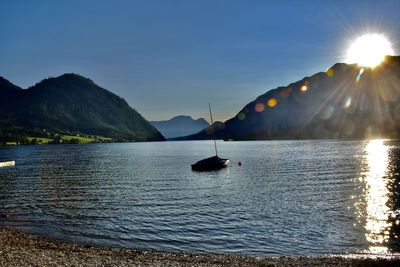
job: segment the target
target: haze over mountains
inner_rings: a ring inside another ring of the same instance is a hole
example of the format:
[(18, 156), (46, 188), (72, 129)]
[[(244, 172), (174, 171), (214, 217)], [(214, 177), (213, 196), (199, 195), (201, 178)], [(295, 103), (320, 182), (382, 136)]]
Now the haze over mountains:
[(157, 128), (166, 138), (173, 138), (177, 137), (184, 136), (196, 133), (210, 125), (204, 118), (200, 118), (196, 120), (189, 116), (180, 115), (174, 117), (169, 120), (157, 121), (151, 121), (151, 124)]
[(38, 134), (44, 129), (58, 133), (80, 133), (107, 136), (116, 139), (140, 141), (158, 141), (166, 139), (157, 130), (136, 111), (128, 105), (124, 99), (100, 87), (89, 79), (75, 74), (65, 74), (59, 77), (46, 79), (25, 90), (14, 85), (0, 76), (0, 131), (7, 132), (17, 131), (21, 133)]
[(334, 65), (328, 71), (318, 73), (291, 84), (271, 90), (249, 103), (232, 118), (212, 129), (205, 129), (196, 134), (187, 136), (179, 139), (184, 140), (209, 139), (211, 133), (215, 130), (217, 138), (229, 140), (288, 139), (323, 139), (327, 138), (354, 139), (359, 139), (377, 137), (400, 137), (400, 56), (388, 56), (383, 64), (373, 69), (359, 67), (355, 64), (351, 65), (340, 63)]

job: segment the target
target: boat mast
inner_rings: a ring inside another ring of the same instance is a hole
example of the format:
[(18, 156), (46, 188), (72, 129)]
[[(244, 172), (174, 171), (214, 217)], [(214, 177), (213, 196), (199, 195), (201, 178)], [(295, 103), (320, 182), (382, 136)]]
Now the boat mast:
[[(215, 127), (213, 130), (213, 137), (215, 150), (216, 156), (218, 156), (217, 153), (216, 139), (215, 134)], [(209, 103), (209, 109), (211, 121), (211, 127), (213, 127), (213, 119), (211, 110), (211, 106), (209, 102), (208, 105)]]

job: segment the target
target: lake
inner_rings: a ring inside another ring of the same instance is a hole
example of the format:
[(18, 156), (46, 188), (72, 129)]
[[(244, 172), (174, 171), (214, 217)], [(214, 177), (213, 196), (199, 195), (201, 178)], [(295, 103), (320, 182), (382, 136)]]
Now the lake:
[(99, 144), (87, 145), (53, 145), (9, 147), (0, 147), (0, 161), (16, 160), (16, 167), (0, 168), (0, 225), (15, 227), (29, 233), (79, 242), (110, 246), (116, 246), (173, 251), (228, 253), (251, 255), (316, 255), (334, 253), (396, 253), (400, 251), (400, 142), (392, 140), (348, 141), (316, 140), (310, 141), (284, 141), (218, 142), (219, 155), (231, 159), (230, 167), (216, 172), (192, 172), (190, 165), (213, 154), (213, 144), (209, 141)]

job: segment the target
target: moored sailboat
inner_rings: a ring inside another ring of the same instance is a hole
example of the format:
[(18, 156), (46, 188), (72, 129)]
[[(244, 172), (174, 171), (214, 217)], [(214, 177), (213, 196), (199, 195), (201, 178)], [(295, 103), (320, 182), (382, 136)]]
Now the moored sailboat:
[[(226, 159), (218, 157), (218, 153), (216, 143), (215, 133), (214, 132), (213, 137), (215, 152), (215, 156), (210, 157), (199, 161), (194, 164), (191, 165), (192, 170), (197, 171), (209, 171), (222, 169), (227, 167), (229, 163), (229, 159)], [(211, 110), (211, 106), (209, 103), (209, 108), (211, 121), (211, 125), (213, 125), (213, 119)]]

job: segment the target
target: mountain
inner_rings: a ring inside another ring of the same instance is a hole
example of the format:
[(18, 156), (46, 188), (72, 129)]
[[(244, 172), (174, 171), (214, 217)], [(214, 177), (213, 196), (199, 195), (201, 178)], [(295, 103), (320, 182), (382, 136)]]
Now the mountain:
[(155, 127), (167, 138), (172, 138), (196, 133), (201, 130), (210, 125), (206, 120), (202, 118), (195, 120), (192, 117), (180, 115), (173, 118), (169, 120), (159, 121), (151, 121), (151, 124)]
[(215, 134), (216, 139), (224, 139), (223, 135), (222, 134), (224, 133), (223, 130), (225, 126), (225, 123), (220, 121), (216, 121), (211, 125), (209, 125), (198, 132), (196, 133), (185, 136), (181, 136), (173, 138), (168, 139), (172, 141), (194, 140), (200, 140), (213, 139), (213, 138)]
[[(336, 64), (326, 71), (318, 73), (284, 87), (279, 87), (269, 91), (249, 103), (233, 117), (215, 130), (217, 138), (228, 140), (289, 139), (360, 139), (378, 137), (398, 138), (400, 134), (400, 56), (388, 56), (382, 64), (374, 69), (366, 68), (361, 68), (354, 64), (350, 65), (341, 63)], [(181, 138), (181, 140), (194, 139), (209, 139), (209, 131), (203, 130), (196, 134)]]
[(0, 127), (3, 131), (17, 129), (21, 131), (39, 131), (44, 129), (58, 133), (79, 133), (108, 136), (117, 139), (144, 141), (166, 140), (157, 130), (136, 111), (130, 107), (124, 99), (100, 87), (89, 79), (75, 74), (65, 74), (56, 78), (46, 79), (27, 89), (21, 89), (3, 78), (0, 78)]

